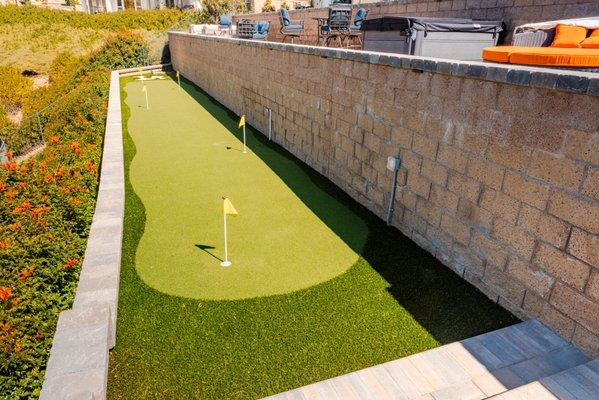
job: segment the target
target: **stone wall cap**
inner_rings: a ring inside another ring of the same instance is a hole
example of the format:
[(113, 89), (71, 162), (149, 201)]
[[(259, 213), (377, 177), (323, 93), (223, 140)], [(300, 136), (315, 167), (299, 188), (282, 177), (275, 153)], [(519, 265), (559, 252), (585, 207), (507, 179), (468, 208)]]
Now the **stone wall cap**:
[(544, 89), (549, 89), (595, 96), (599, 96), (599, 73), (591, 72), (497, 63), (478, 61), (463, 61), (448, 59), (347, 49), (307, 45), (253, 40), (173, 31), (169, 31), (168, 35), (181, 36), (202, 40), (207, 40), (284, 51), (376, 64), (386, 65), (392, 67), (478, 79)]

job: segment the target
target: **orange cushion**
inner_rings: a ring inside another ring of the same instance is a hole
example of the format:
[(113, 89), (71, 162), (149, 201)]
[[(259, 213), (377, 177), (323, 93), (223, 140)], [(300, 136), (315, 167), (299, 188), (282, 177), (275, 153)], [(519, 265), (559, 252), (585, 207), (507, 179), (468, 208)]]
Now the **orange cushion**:
[(511, 53), (509, 61), (513, 64), (519, 64), (547, 66), (582, 67), (599, 67), (599, 49), (587, 48), (565, 48), (537, 47), (530, 51), (518, 51)]
[(581, 42), (581, 47), (584, 48), (599, 48), (599, 29), (595, 29), (588, 38), (587, 38)]
[(509, 62), (509, 57), (511, 53), (520, 49), (525, 49), (521, 46), (496, 46), (494, 47), (484, 48), (482, 56), (483, 60), (496, 62), (507, 63)]
[(586, 38), (587, 33), (587, 29), (583, 27), (558, 24), (555, 31), (555, 35), (551, 47), (568, 48), (576, 48), (580, 47), (580, 43)]
[(583, 67), (599, 67), (599, 49), (589, 48), (565, 48), (543, 47), (503, 46), (497, 46), (483, 49), (483, 60), (490, 61), (517, 64), (556, 66)]

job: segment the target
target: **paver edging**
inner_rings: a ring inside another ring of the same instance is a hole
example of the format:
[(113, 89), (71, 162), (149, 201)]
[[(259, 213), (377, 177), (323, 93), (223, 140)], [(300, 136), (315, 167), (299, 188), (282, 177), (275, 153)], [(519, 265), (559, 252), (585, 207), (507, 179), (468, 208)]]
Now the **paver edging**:
[[(44, 378), (40, 399), (106, 399), (109, 351), (115, 346), (120, 271), (125, 199), (124, 155), (123, 150), (120, 90), (120, 76), (139, 72), (138, 68), (111, 71), (109, 96), (99, 185), (95, 210), (88, 239), (82, 268), (72, 308), (60, 313)], [(154, 65), (141, 68), (145, 71), (159, 69), (166, 69), (169, 65)]]

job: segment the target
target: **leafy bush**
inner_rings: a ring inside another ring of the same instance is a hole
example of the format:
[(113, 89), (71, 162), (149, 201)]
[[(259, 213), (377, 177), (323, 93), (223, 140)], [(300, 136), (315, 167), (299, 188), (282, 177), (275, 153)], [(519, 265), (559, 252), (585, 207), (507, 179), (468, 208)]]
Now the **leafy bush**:
[(13, 67), (5, 66), (0, 66), (0, 105), (5, 107), (10, 106), (15, 106), (22, 107), (23, 101), (32, 89), (32, 82), (21, 74), (19, 70)]
[(71, 306), (78, 279), (89, 228), (94, 211), (106, 111), (109, 76), (106, 68), (131, 62), (123, 57), (138, 54), (131, 48), (139, 45), (138, 38), (129, 34), (121, 34), (92, 56), (85, 58), (76, 58), (66, 55), (59, 56), (51, 69), (52, 84), (45, 96), (55, 96), (53, 105), (44, 116), (46, 148), (40, 155), (18, 165), (13, 158), (0, 166), (0, 399), (28, 399), (38, 397), (59, 312)]
[(117, 31), (124, 29), (140, 29), (154, 31), (165, 30), (187, 15), (176, 9), (148, 10), (143, 11), (127, 10), (116, 13), (102, 13), (96, 14), (76, 13), (68, 11), (47, 9), (34, 6), (27, 6), (19, 7), (11, 5), (7, 6), (0, 6), (0, 24), (64, 24), (79, 28), (90, 28)]
[(203, 4), (203, 11), (208, 17), (212, 21), (217, 21), (220, 15), (224, 15), (228, 14), (246, 12), (246, 7), (245, 2), (233, 0), (204, 0), (202, 4)]
[(262, 7), (262, 12), (270, 12), (275, 11), (275, 8), (271, 0), (266, 0), (263, 6)]
[(104, 66), (109, 66), (109, 69), (118, 69), (134, 67), (146, 64), (146, 58), (148, 54), (148, 45), (141, 35), (137, 33), (129, 31), (124, 31), (108, 39), (106, 45), (92, 56), (88, 67), (93, 69)]

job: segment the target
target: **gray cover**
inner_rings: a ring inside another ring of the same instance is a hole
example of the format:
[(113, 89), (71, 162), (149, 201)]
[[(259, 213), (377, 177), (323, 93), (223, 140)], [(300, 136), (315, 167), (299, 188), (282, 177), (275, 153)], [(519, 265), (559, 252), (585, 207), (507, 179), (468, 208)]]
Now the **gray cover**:
[(404, 31), (413, 30), (429, 32), (468, 32), (491, 33), (498, 33), (504, 30), (502, 21), (493, 21), (466, 19), (450, 18), (426, 18), (404, 17), (396, 17), (388, 16), (364, 21), (362, 29), (366, 31)]

